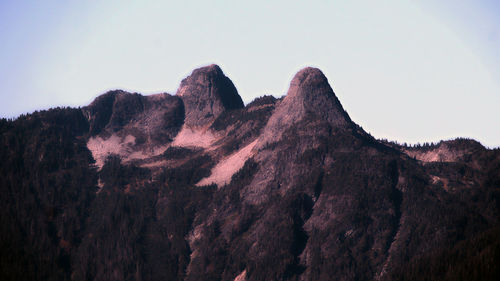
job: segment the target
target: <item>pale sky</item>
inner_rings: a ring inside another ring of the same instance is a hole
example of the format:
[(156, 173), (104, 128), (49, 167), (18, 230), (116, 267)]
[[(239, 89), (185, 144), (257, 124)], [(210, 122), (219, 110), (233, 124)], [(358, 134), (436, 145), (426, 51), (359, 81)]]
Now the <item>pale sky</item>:
[(306, 66), (316, 66), (324, 72), (342, 104), (353, 120), (376, 137), (411, 143), (433, 141), (458, 137), (471, 137), (490, 147), (500, 147), (500, 0), (386, 1), (73, 1), (40, 1), (0, 0), (0, 117), (15, 117), (22, 113), (58, 106), (85, 106), (97, 96), (111, 89), (120, 89), (147, 94), (166, 92), (174, 94), (182, 79), (197, 67), (216, 62), (233, 82), (246, 104), (260, 95), (269, 94), (279, 97), (286, 93), (290, 81), (296, 72)]

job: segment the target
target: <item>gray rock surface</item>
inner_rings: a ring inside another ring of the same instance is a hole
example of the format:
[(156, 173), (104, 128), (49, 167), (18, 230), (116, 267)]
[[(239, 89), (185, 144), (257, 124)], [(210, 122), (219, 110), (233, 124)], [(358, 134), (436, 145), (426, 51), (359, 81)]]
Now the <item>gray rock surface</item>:
[(225, 76), (219, 66), (213, 64), (205, 67), (199, 68), (193, 71), (192, 74), (183, 80), (177, 92), (177, 96), (181, 97), (184, 103), (186, 112), (185, 124), (190, 127), (203, 126), (209, 124), (223, 112), (230, 109), (234, 109), (243, 108), (243, 102), (231, 80)]
[(82, 108), (82, 112), (89, 122), (89, 132), (91, 137), (87, 143), (87, 147), (92, 153), (98, 167), (102, 167), (106, 158), (112, 155), (118, 155), (124, 161), (144, 161), (163, 152), (166, 147), (178, 133), (184, 121), (184, 105), (180, 98), (166, 93), (144, 96), (123, 91), (111, 91), (96, 98), (89, 106)]
[(310, 67), (306, 67), (298, 72), (292, 80), (287, 94), (283, 101), (277, 107), (273, 115), (271, 116), (262, 136), (261, 145), (274, 142), (279, 140), (286, 129), (307, 117), (319, 118), (327, 121), (333, 128), (347, 128), (352, 127), (352, 122), (335, 95), (327, 79), (319, 69)]
[(146, 96), (138, 94), (134, 94), (119, 90), (108, 92), (98, 97), (88, 106), (83, 108), (83, 112), (89, 122), (91, 136), (99, 135), (106, 137), (113, 133), (121, 135), (132, 134), (137, 138), (152, 141), (156, 144), (164, 143), (169, 141), (176, 135), (183, 123), (184, 115), (184, 109), (182, 101), (177, 97), (164, 93)]

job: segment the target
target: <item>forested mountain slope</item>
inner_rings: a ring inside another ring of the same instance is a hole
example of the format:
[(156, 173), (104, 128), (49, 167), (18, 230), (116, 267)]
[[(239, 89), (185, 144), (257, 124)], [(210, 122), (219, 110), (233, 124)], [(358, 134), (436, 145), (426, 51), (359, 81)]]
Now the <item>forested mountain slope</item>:
[(269, 96), (261, 97), (244, 106), (235, 86), (217, 65), (211, 65), (196, 70), (182, 82), (176, 95), (162, 94), (144, 96), (117, 90), (106, 93), (84, 108), (58, 108), (0, 121), (0, 280), (462, 280), (500, 280), (500, 149), (487, 149), (476, 141), (465, 139), (445, 141), (432, 145), (410, 147), (375, 139), (350, 119), (321, 70), (306, 68), (298, 72), (291, 82), (287, 95), (279, 99)]

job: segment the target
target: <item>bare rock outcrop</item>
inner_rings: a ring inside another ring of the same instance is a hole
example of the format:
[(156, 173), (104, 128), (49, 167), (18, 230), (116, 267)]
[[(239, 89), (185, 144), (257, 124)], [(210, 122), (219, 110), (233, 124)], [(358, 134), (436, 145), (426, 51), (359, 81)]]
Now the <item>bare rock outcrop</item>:
[(149, 158), (162, 152), (178, 133), (183, 123), (184, 117), (184, 107), (181, 99), (165, 93), (147, 96), (118, 90), (106, 93), (98, 97), (88, 106), (81, 109), (89, 122), (89, 129), (90, 137), (87, 146), (92, 153), (98, 166), (102, 167), (106, 158), (112, 154), (119, 155), (124, 161)]
[(287, 95), (277, 107), (266, 126), (261, 141), (261, 145), (274, 142), (280, 140), (284, 131), (305, 118), (309, 116), (325, 120), (332, 126), (336, 128), (347, 128), (353, 125), (350, 118), (343, 108), (333, 91), (327, 79), (319, 69), (310, 67), (306, 67), (298, 72), (291, 81)]
[(89, 122), (91, 135), (117, 132), (130, 127), (136, 128), (144, 133), (144, 137), (154, 138), (158, 141), (165, 141), (165, 138), (172, 138), (177, 132), (182, 124), (184, 116), (184, 110), (182, 102), (179, 98), (165, 93), (153, 95), (145, 96), (136, 93), (134, 94), (119, 90), (110, 91), (98, 97), (88, 106), (82, 109)]
[(478, 142), (468, 139), (456, 139), (454, 140), (442, 141), (436, 144), (422, 147), (407, 147), (401, 150), (409, 156), (423, 162), (451, 162), (468, 161), (473, 158), (472, 155), (484, 152), (487, 149)]
[(225, 76), (219, 66), (213, 64), (208, 66), (200, 68), (194, 70), (191, 75), (184, 79), (181, 83), (176, 95), (180, 97), (184, 102), (186, 115), (185, 120), (185, 125), (192, 127), (199, 127), (209, 124), (222, 113), (226, 110), (243, 108), (244, 104), (235, 87), (231, 80)]

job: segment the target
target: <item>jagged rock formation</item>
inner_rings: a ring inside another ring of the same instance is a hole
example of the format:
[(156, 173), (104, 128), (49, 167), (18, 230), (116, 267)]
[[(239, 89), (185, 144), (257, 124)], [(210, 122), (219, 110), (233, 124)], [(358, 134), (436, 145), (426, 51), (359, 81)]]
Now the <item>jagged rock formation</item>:
[(215, 65), (211, 65), (194, 70), (193, 73), (182, 81), (176, 95), (182, 98), (185, 105), (186, 113), (185, 124), (191, 127), (207, 125), (226, 110), (243, 108), (243, 102), (231, 80), (225, 76), (219, 66)]
[(106, 93), (82, 109), (55, 109), (31, 114), (12, 121), (0, 120), (0, 199), (3, 209), (0, 213), (0, 280), (394, 280), (487, 280), (499, 280), (500, 176), (500, 149), (489, 150), (473, 140), (459, 139), (422, 147), (409, 147), (374, 139), (351, 120), (336, 97), (325, 76), (316, 68), (304, 68), (294, 77), (285, 98), (262, 97), (244, 106), (233, 84), (215, 64), (195, 70), (182, 82), (176, 96), (165, 94), (146, 96), (118, 91)]
[(265, 130), (266, 138), (264, 142), (274, 141), (279, 140), (284, 130), (289, 128), (298, 122), (309, 116), (315, 116), (330, 123), (333, 127), (346, 128), (352, 126), (351, 120), (336, 97), (324, 74), (318, 68), (307, 67), (298, 72), (291, 81), (289, 89), (286, 96), (282, 102), (277, 108), (275, 113), (271, 117)]
[(184, 109), (183, 104), (179, 98), (165, 93), (147, 96), (143, 96), (137, 93), (133, 94), (120, 90), (116, 90), (104, 94), (95, 99), (90, 105), (82, 109), (90, 124), (90, 134), (93, 136), (101, 134), (111, 134), (126, 129), (134, 129), (136, 134), (143, 134), (142, 138), (146, 138), (156, 142), (165, 142), (174, 137), (177, 133), (184, 120)]
[(143, 161), (147, 159), (160, 154), (165, 150), (166, 146), (178, 133), (183, 123), (184, 117), (184, 106), (180, 98), (166, 94), (161, 94), (146, 96), (119, 91), (111, 91), (100, 96), (88, 106), (81, 109), (88, 120), (90, 128), (89, 132), (90, 136), (87, 146), (92, 153), (98, 167), (102, 167), (107, 157), (113, 155), (118, 155), (126, 162), (137, 160)]

